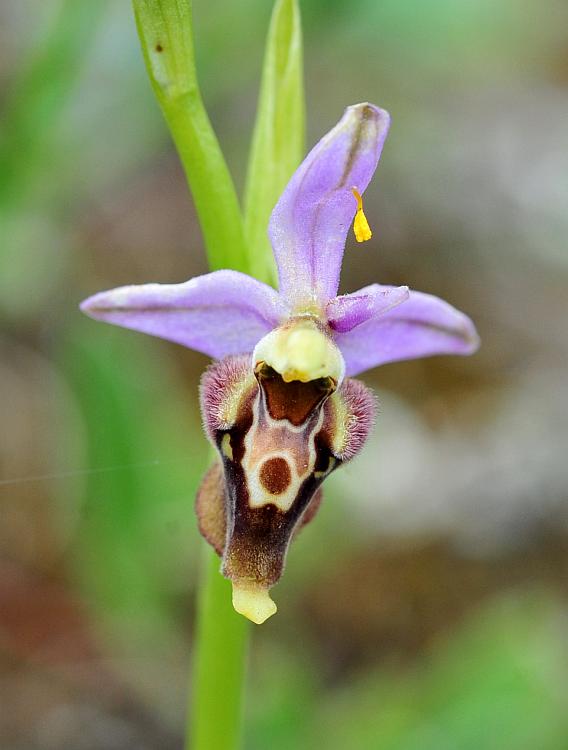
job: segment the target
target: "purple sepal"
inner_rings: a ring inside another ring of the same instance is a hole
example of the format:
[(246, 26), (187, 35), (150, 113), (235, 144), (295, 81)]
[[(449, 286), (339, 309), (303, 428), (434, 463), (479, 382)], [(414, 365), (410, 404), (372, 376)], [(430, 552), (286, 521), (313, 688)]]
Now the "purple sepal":
[(280, 293), (294, 306), (316, 303), (322, 306), (337, 293), (342, 259), (347, 235), (358, 205), (350, 189), (355, 186), (362, 195), (376, 168), (388, 129), (390, 119), (387, 112), (367, 103), (362, 103), (347, 108), (341, 120), (312, 150), (294, 174), (274, 209), (270, 221), (269, 232), (279, 273)]
[(139, 331), (178, 343), (216, 358), (221, 358), (231, 354), (250, 352), (263, 336), (281, 323), (288, 313), (286, 306), (275, 290), (243, 273), (230, 270), (221, 270), (194, 278), (182, 284), (151, 284), (121, 287), (96, 294), (81, 303), (81, 310), (92, 318)]
[(385, 363), (441, 354), (464, 355), (472, 354), (479, 347), (479, 338), (472, 322), (467, 316), (446, 302), (432, 295), (414, 291), (410, 291), (408, 300), (388, 311), (371, 318), (349, 331), (336, 333), (335, 340), (345, 359), (347, 375), (352, 376)]

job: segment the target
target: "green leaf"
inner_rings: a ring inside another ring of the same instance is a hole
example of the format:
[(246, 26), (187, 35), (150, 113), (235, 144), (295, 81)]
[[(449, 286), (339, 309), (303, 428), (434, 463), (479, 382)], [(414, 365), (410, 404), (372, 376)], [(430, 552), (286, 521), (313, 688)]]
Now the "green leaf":
[(257, 277), (274, 281), (276, 277), (274, 261), (267, 235), (267, 230), (270, 214), (280, 194), (300, 162), (304, 152), (305, 129), (301, 22), (297, 0), (277, 0), (273, 12), (266, 47), (258, 109), (249, 162), (245, 198), (245, 231), (251, 254), (254, 273)]
[(249, 270), (242, 218), (234, 186), (217, 139), (204, 106), (197, 79), (194, 54), (191, 0), (132, 0), (139, 35), (149, 78), (180, 156), (193, 197), (203, 233), (211, 269), (230, 267), (242, 271)]

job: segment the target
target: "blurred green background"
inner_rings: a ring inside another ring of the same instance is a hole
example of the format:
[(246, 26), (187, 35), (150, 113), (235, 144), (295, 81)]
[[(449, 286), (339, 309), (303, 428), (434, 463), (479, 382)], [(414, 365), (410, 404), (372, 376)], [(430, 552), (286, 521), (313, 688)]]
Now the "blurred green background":
[[(414, 287), (442, 296), (471, 315), (478, 325), (483, 347), (473, 359), (442, 358), (389, 365), (365, 375), (382, 402), (377, 427), (362, 456), (329, 480), (319, 517), (293, 544), (285, 577), (275, 591), (279, 614), (253, 633), (246, 714), (245, 750), (328, 750), (564, 750), (568, 745), (568, 313), (568, 3), (552, 0), (303, 0), (309, 145), (336, 123), (346, 105), (367, 99), (388, 109), (394, 119), (382, 162), (365, 200), (374, 240), (361, 248), (348, 243), (341, 290), (349, 291), (375, 280)], [(183, 175), (146, 78), (129, 3), (106, 0), (2, 0), (0, 17), (0, 749), (4, 750), (172, 750), (181, 746), (192, 641), (200, 544), (193, 513), (193, 493), (209, 459), (197, 407), (197, 384), (207, 359), (180, 347), (82, 318), (76, 306), (87, 294), (125, 283), (181, 281), (207, 270), (201, 237)], [(243, 182), (271, 4), (265, 0), (195, 0), (196, 53), (204, 97), (239, 189)]]

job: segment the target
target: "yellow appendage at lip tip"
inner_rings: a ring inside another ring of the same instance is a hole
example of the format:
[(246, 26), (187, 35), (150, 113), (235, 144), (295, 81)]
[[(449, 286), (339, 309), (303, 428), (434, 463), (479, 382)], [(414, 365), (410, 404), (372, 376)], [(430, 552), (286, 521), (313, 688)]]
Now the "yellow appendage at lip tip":
[(363, 210), (363, 202), (362, 197), (357, 188), (353, 187), (351, 190), (357, 202), (357, 210), (353, 225), (354, 234), (357, 242), (365, 242), (372, 238), (372, 232)]
[(254, 584), (249, 584), (233, 581), (233, 589), (232, 598), (233, 606), (236, 611), (256, 624), (261, 624), (276, 613), (277, 609), (276, 605), (270, 597), (267, 589)]

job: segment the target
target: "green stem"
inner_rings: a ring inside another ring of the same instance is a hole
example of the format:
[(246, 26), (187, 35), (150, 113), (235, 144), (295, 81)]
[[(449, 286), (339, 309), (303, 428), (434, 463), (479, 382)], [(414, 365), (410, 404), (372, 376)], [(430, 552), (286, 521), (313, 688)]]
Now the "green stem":
[(184, 168), (201, 226), (211, 269), (230, 268), (246, 272), (250, 265), (244, 235), (242, 215), (232, 179), (204, 105), (196, 75), (191, 0), (133, 0), (134, 13), (148, 75), (158, 102), (164, 115)]
[(243, 702), (243, 688), (249, 629), (249, 623), (233, 610), (231, 602), (231, 584), (219, 574), (220, 561), (214, 551), (204, 546), (202, 577), (198, 607), (198, 614), (192, 686), (186, 735), (185, 750), (235, 750), (240, 746)]
[[(244, 237), (243, 221), (233, 182), (203, 103), (196, 75), (190, 0), (133, 0), (134, 13), (148, 75), (183, 164), (202, 228), (211, 270), (228, 267), (250, 273), (251, 264)], [(244, 677), (248, 637), (248, 622), (232, 609), (231, 584), (221, 576), (219, 557), (207, 546), (200, 589), (192, 684), (190, 693), (185, 748), (195, 750), (236, 750), (240, 743)]]

